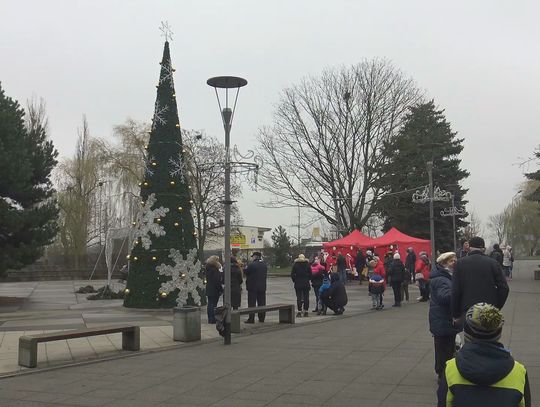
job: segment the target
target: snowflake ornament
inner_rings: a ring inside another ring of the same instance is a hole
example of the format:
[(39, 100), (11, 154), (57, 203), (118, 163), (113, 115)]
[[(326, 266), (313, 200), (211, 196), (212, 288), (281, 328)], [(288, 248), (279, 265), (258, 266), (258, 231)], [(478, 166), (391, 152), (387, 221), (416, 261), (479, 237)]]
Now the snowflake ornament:
[(186, 260), (180, 251), (175, 249), (170, 249), (170, 253), (168, 257), (172, 259), (174, 264), (173, 266), (162, 264), (156, 267), (160, 275), (172, 277), (169, 281), (162, 283), (160, 290), (161, 293), (170, 293), (177, 289), (179, 290), (177, 301), (178, 306), (182, 306), (186, 305), (190, 294), (196, 306), (201, 304), (201, 298), (198, 289), (204, 289), (205, 285), (203, 281), (199, 276), (201, 268), (201, 264), (197, 257), (197, 249), (193, 248), (188, 252)]
[(168, 162), (170, 163), (171, 169), (169, 173), (170, 176), (173, 177), (179, 176), (182, 181), (185, 181), (185, 177), (187, 169), (186, 164), (183, 157), (181, 153), (180, 153), (176, 159), (174, 158), (170, 158)]
[(146, 160), (145, 160), (144, 164), (145, 168), (145, 172), (150, 176), (153, 176), (154, 174), (154, 170), (152, 165), (150, 164), (155, 161), (154, 157), (152, 155), (152, 157)]
[(173, 74), (174, 70), (171, 65), (170, 59), (163, 64), (162, 65), (162, 71), (164, 71), (164, 75), (159, 79), (159, 84), (161, 84), (164, 82), (168, 81), (168, 86), (169, 84), (170, 88), (174, 90)]
[(148, 196), (146, 203), (141, 205), (141, 208), (137, 216), (137, 226), (133, 232), (133, 238), (135, 241), (140, 237), (142, 245), (147, 251), (150, 247), (152, 242), (149, 234), (153, 234), (158, 237), (166, 234), (164, 227), (154, 222), (154, 220), (161, 217), (165, 217), (169, 209), (162, 206), (158, 208), (152, 209), (152, 207), (157, 200), (154, 193), (153, 193)]
[(168, 110), (169, 109), (168, 105), (162, 106), (160, 105), (159, 100), (156, 100), (155, 107), (154, 115), (152, 125), (152, 131), (156, 129), (157, 123), (164, 125), (166, 124), (166, 119), (165, 121), (164, 115)]

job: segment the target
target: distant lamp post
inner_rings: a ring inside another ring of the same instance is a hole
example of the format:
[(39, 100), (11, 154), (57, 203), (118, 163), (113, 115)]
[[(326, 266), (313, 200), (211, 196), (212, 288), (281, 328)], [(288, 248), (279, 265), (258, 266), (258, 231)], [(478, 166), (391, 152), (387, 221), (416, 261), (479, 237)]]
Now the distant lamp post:
[[(225, 216), (224, 257), (224, 294), (225, 320), (225, 326), (224, 345), (231, 345), (231, 277), (230, 268), (231, 246), (230, 242), (231, 226), (231, 206), (233, 202), (231, 198), (230, 178), (231, 172), (230, 132), (237, 102), (240, 88), (247, 85), (247, 80), (239, 77), (229, 76), (221, 76), (208, 79), (207, 84), (214, 88), (223, 123), (225, 134), (225, 195), (223, 203), (225, 206)], [(236, 93), (232, 110), (229, 106), (229, 89), (236, 89)], [(222, 107), (218, 91), (218, 89), (224, 89), (225, 107)]]
[(438, 187), (434, 188), (433, 183), (432, 170), (433, 172), (433, 162), (429, 161), (426, 166), (429, 180), (429, 185), (422, 190), (415, 191), (412, 196), (412, 201), (415, 203), (424, 203), (429, 202), (430, 216), (430, 231), (431, 255), (433, 259), (436, 254), (435, 249), (434, 213), (433, 202), (436, 201), (448, 201), (452, 198), (450, 192), (442, 190)]
[(451, 194), (451, 208), (445, 208), (440, 212), (441, 216), (445, 217), (452, 216), (453, 230), (454, 252), (457, 252), (457, 242), (456, 229), (455, 216), (465, 216), (467, 212), (466, 212), (465, 208), (455, 208), (454, 196), (455, 195)]
[(454, 199), (454, 195), (452, 193), (451, 198), (451, 208), (445, 208), (440, 212), (441, 216), (445, 217), (452, 216), (453, 228), (454, 251), (457, 251), (457, 240), (456, 229), (455, 216), (465, 216), (467, 212), (465, 208), (459, 208), (455, 207)]

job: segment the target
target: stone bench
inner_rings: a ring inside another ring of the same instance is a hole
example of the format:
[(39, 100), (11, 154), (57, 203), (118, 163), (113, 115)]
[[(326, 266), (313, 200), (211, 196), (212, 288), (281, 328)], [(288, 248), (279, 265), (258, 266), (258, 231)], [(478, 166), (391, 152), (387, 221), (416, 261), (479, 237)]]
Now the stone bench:
[(37, 366), (37, 357), (38, 343), (78, 338), (116, 333), (122, 333), (122, 349), (126, 350), (137, 351), (140, 349), (140, 330), (139, 326), (125, 325), (117, 325), (113, 326), (101, 327), (63, 331), (25, 336), (19, 337), (19, 347), (18, 362), (20, 366), (32, 368)]
[(295, 324), (295, 306), (290, 304), (273, 304), (275, 305), (270, 305), (239, 309), (231, 311), (231, 333), (239, 333), (241, 330), (240, 315), (263, 312), (279, 311), (279, 323)]

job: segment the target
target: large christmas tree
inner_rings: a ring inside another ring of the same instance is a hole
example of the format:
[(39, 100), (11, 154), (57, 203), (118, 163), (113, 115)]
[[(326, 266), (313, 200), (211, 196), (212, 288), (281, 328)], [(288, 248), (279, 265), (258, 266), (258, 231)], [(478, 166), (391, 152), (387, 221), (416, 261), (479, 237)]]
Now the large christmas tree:
[(178, 114), (169, 47), (169, 42), (165, 41), (151, 131), (147, 148), (147, 159), (145, 176), (141, 184), (141, 208), (133, 230), (134, 243), (129, 257), (130, 265), (124, 305), (128, 307), (143, 308), (169, 308), (176, 305), (176, 300), (179, 305), (199, 303), (200, 299), (199, 293), (203, 288), (203, 281), (199, 278), (200, 264), (196, 258), (196, 235), (191, 211), (192, 203), (185, 161), (186, 156), (183, 144)]
[[(388, 160), (385, 170), (385, 174), (379, 181), (380, 185), (386, 192), (379, 204), (379, 211), (385, 220), (384, 231), (394, 227), (405, 233), (417, 237), (430, 239), (429, 204), (412, 203), (412, 191), (428, 184), (428, 176), (426, 166), (427, 161), (433, 161), (433, 185), (453, 194), (456, 208), (464, 207), (467, 202), (464, 198), (466, 191), (459, 184), (470, 174), (462, 168), (459, 155), (463, 149), (463, 140), (456, 137), (456, 133), (451, 130), (450, 124), (445, 118), (443, 110), (438, 110), (433, 101), (412, 106), (398, 135), (385, 146), (384, 154)], [(435, 224), (435, 248), (442, 251), (453, 250), (452, 217), (440, 217), (441, 210), (450, 206), (451, 202), (434, 202)], [(458, 230), (467, 224), (462, 216), (456, 216), (456, 226)]]

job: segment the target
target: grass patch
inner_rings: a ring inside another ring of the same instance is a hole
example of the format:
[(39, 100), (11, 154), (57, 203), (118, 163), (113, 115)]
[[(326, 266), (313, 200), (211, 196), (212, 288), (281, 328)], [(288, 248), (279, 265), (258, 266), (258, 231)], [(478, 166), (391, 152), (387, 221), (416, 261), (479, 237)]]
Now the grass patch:
[(268, 275), (277, 276), (290, 276), (291, 272), (291, 267), (284, 267), (280, 268), (276, 267), (269, 267), (268, 271)]

